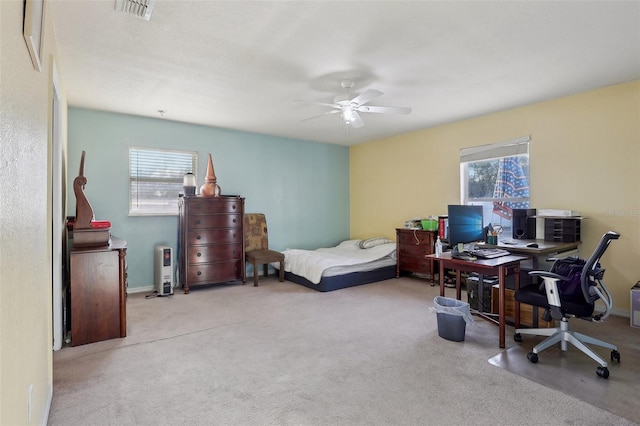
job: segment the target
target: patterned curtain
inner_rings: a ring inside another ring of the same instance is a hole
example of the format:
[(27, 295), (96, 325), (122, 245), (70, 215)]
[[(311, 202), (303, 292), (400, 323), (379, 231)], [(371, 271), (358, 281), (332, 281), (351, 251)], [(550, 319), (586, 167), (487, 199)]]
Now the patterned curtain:
[[(517, 157), (513, 156), (504, 158), (500, 161), (498, 173), (494, 189), (493, 198), (514, 198), (529, 197), (529, 184), (526, 176)], [(493, 213), (511, 221), (512, 215), (512, 210), (520, 208), (529, 208), (529, 202), (493, 201)]]

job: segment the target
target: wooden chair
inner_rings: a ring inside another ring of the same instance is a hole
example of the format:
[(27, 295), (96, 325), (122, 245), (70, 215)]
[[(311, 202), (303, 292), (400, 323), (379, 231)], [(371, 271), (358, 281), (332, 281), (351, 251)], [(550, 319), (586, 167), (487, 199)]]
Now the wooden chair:
[[(269, 263), (276, 262), (280, 262), (279, 275), (280, 282), (284, 282), (284, 254), (268, 248), (268, 239), (267, 224), (265, 215), (260, 213), (248, 213), (244, 215), (245, 253), (245, 261), (253, 265), (253, 272), (254, 286), (258, 287), (258, 265), (263, 265), (264, 276), (268, 277), (268, 269)], [(247, 281), (244, 279), (243, 284)]]

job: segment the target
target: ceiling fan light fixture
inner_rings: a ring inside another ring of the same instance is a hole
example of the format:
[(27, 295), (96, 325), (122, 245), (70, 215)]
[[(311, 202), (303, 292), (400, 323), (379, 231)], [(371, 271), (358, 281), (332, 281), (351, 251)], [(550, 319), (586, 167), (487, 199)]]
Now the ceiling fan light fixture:
[(364, 105), (384, 94), (383, 92), (373, 89), (368, 89), (354, 97), (350, 93), (350, 89), (354, 86), (354, 82), (350, 80), (344, 80), (340, 83), (342, 87), (347, 93), (335, 95), (333, 103), (323, 103), (311, 102), (322, 106), (331, 108), (331, 110), (320, 115), (339, 114), (342, 121), (346, 126), (356, 129), (366, 125), (360, 114), (361, 113), (409, 114), (412, 108), (406, 107), (376, 106)]
[(115, 0), (115, 10), (123, 12), (141, 19), (148, 20), (150, 19), (152, 11), (156, 3), (156, 0)]
[(347, 106), (342, 109), (342, 117), (346, 124), (349, 124), (354, 121), (356, 117), (355, 116), (353, 109), (351, 106)]
[(355, 82), (352, 80), (345, 80), (341, 81), (341, 87), (346, 90), (349, 91), (354, 86)]

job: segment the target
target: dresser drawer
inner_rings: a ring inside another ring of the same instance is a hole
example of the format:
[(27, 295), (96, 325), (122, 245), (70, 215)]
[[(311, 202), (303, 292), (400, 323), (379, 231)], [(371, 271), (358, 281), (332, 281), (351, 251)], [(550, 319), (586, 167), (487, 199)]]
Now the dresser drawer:
[(235, 198), (218, 198), (216, 199), (189, 199), (188, 207), (189, 215), (195, 214), (218, 213), (242, 213), (242, 202)]
[(236, 244), (224, 244), (216, 245), (194, 246), (187, 247), (187, 261), (189, 264), (204, 263), (216, 262), (233, 259), (241, 259), (242, 255), (242, 246), (241, 242)]
[(216, 228), (234, 228), (239, 226), (242, 220), (242, 215), (238, 214), (196, 214), (189, 216), (188, 221), (189, 229)]
[(398, 255), (401, 257), (423, 257), (428, 254), (432, 253), (431, 247), (425, 246), (416, 245), (400, 244), (399, 247), (399, 251)]
[(234, 261), (229, 261), (214, 263), (190, 265), (188, 266), (187, 279), (189, 283), (199, 283), (231, 281), (236, 280), (242, 277), (241, 260), (232, 260)]
[(398, 260), (400, 270), (402, 270), (427, 274), (433, 274), (432, 266), (432, 262), (427, 260), (424, 258), (406, 258), (400, 257)]
[(399, 231), (397, 234), (398, 243), (403, 244), (422, 245), (431, 246), (433, 243), (433, 233), (425, 231), (414, 231), (410, 230), (408, 231)]
[(187, 232), (187, 245), (193, 245), (220, 244), (237, 242), (242, 243), (242, 229), (206, 229)]

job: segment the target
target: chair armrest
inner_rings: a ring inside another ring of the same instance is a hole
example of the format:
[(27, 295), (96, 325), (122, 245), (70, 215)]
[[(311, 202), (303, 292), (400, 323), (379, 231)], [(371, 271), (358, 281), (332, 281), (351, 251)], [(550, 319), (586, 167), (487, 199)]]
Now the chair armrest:
[(569, 277), (563, 276), (552, 272), (546, 271), (531, 271), (530, 270), (529, 275), (534, 276), (539, 276), (543, 278), (547, 277), (548, 278), (552, 278), (558, 280), (565, 280), (565, 281), (570, 279)]
[(558, 288), (557, 282), (567, 280), (570, 278), (548, 271), (530, 271), (529, 275), (542, 277), (543, 282), (540, 286), (540, 290), (544, 289), (547, 297), (547, 301), (549, 305), (549, 309), (551, 316), (554, 320), (560, 320), (562, 316), (560, 294)]
[[(561, 302), (560, 295), (557, 283), (561, 278), (552, 277), (543, 275), (542, 277), (551, 316), (555, 320), (560, 320), (562, 317)], [(552, 274), (560, 277), (562, 277), (556, 274)]]

